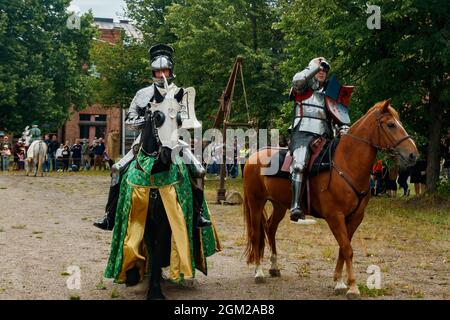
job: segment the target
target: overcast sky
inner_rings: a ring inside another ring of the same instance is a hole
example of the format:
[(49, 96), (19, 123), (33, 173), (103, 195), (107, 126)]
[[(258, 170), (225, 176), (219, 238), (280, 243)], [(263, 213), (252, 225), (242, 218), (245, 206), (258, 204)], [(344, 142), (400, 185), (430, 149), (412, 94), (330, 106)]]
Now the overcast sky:
[(124, 17), (124, 9), (126, 5), (124, 0), (72, 0), (71, 5), (79, 8), (82, 14), (87, 12), (90, 9), (92, 9), (94, 17), (110, 18), (114, 18), (114, 20), (118, 20)]

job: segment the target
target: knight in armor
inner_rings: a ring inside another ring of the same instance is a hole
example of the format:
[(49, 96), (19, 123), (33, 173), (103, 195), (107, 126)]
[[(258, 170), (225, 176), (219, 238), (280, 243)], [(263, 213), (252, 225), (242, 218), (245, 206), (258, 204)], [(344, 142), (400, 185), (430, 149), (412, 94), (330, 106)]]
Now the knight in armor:
[[(164, 78), (168, 81), (170, 89), (177, 88), (173, 81), (175, 77), (174, 72), (174, 64), (172, 56), (173, 48), (164, 44), (158, 44), (149, 49), (153, 82), (151, 86), (139, 90), (132, 101), (126, 117), (125, 124), (128, 128), (134, 131), (140, 132), (144, 129), (147, 120), (146, 116), (151, 105), (161, 103), (164, 99), (167, 88), (164, 87)], [(119, 194), (121, 179), (122, 174), (126, 171), (129, 165), (134, 159), (139, 149), (141, 142), (141, 133), (133, 143), (130, 151), (118, 162), (111, 167), (111, 183), (104, 217), (94, 222), (94, 226), (98, 227), (105, 230), (112, 230), (114, 226), (115, 216)], [(210, 221), (204, 217), (203, 213), (204, 185), (204, 177), (206, 172), (201, 164), (188, 147), (183, 149), (183, 157), (188, 168), (192, 186), (194, 215), (195, 224), (198, 229), (212, 225)], [(180, 102), (184, 93), (184, 88), (179, 88), (175, 97)]]
[(294, 108), (294, 112), (289, 149), (293, 158), (291, 166), (291, 183), (292, 189), (291, 212), (290, 218), (291, 222), (301, 224), (305, 223), (305, 215), (300, 206), (303, 182), (304, 182), (306, 169), (310, 158), (310, 144), (316, 139), (321, 136), (327, 139), (331, 139), (334, 135), (334, 130), (340, 135), (348, 130), (348, 125), (340, 122), (331, 116), (326, 104), (325, 94), (328, 82), (326, 80), (331, 65), (321, 56), (310, 61), (309, 65), (303, 70), (295, 74), (293, 78), (293, 85), (291, 90), (290, 99), (295, 101)]
[(38, 141), (42, 141), (42, 136), (41, 131), (38, 127), (38, 122), (36, 121), (32, 123), (32, 128), (28, 130), (29, 127), (27, 126), (24, 133), (25, 137), (28, 137), (25, 142), (28, 151), (27, 152), (27, 158), (32, 159), (33, 157), (33, 143), (37, 142)]
[(34, 122), (31, 129), (30, 129), (29, 133), (30, 137), (29, 143), (30, 147), (31, 145), (34, 141), (41, 140), (42, 140), (41, 130), (38, 127), (38, 123), (36, 122)]

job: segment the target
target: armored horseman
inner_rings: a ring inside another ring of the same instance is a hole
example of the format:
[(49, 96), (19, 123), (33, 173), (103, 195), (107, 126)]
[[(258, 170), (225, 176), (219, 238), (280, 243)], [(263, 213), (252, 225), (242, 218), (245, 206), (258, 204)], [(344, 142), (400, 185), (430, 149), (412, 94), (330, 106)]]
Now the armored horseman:
[(347, 106), (353, 87), (340, 86), (335, 76), (326, 82), (327, 75), (330, 69), (330, 64), (321, 56), (310, 61), (308, 66), (293, 77), (293, 86), (291, 90), (290, 99), (295, 101), (293, 122), (291, 129), (291, 138), (289, 149), (293, 158), (290, 169), (291, 173), (292, 198), (291, 203), (291, 222), (301, 224), (308, 224), (300, 205), (305, 174), (311, 153), (310, 147), (312, 142), (321, 136), (328, 140), (332, 138), (335, 134), (340, 135), (346, 132), (349, 128), (350, 121)]
[[(175, 98), (181, 102), (185, 94), (184, 88), (178, 88), (173, 82), (174, 76), (174, 64), (172, 56), (173, 50), (171, 47), (164, 44), (159, 44), (154, 46), (149, 50), (151, 62), (153, 84), (138, 91), (131, 103), (125, 122), (126, 126), (132, 130), (139, 132), (145, 127), (147, 121), (146, 116), (147, 112), (153, 107), (155, 107), (163, 101), (168, 89), (163, 86), (165, 79), (168, 81), (170, 90), (176, 90)], [(104, 217), (92, 223), (98, 227), (105, 230), (112, 230), (114, 226), (115, 216), (119, 194), (121, 178), (122, 173), (127, 170), (129, 164), (133, 161), (141, 143), (141, 133), (132, 145), (131, 150), (118, 162), (112, 166), (111, 173), (111, 182), (109, 194)], [(196, 227), (200, 228), (210, 226), (211, 222), (204, 217), (202, 205), (204, 197), (204, 177), (206, 172), (199, 161), (192, 153), (189, 146), (182, 149), (183, 157), (188, 168), (191, 180), (194, 205), (194, 219)], [(163, 132), (161, 136), (167, 136), (168, 132)], [(161, 121), (164, 116), (154, 120)], [(178, 119), (181, 122), (185, 119)]]
[[(127, 126), (141, 133), (129, 154), (113, 168), (111, 192), (107, 206), (108, 214), (114, 216), (114, 225), (109, 258), (104, 275), (128, 286), (132, 286), (143, 280), (146, 273), (150, 275), (149, 289), (147, 299), (164, 299), (160, 284), (163, 267), (169, 267), (167, 278), (170, 282), (181, 283), (194, 279), (196, 270), (207, 274), (207, 257), (221, 250), (219, 239), (215, 227), (209, 220), (209, 210), (203, 194), (203, 182), (204, 170), (200, 163), (191, 153), (189, 145), (179, 139), (179, 128), (189, 128), (200, 123), (193, 121), (193, 102), (196, 91), (192, 88), (178, 88), (172, 81), (174, 77), (173, 72), (172, 47), (162, 44), (151, 47), (150, 53), (154, 84), (138, 91), (132, 102), (125, 121)], [(106, 227), (111, 228), (111, 224), (106, 223)]]

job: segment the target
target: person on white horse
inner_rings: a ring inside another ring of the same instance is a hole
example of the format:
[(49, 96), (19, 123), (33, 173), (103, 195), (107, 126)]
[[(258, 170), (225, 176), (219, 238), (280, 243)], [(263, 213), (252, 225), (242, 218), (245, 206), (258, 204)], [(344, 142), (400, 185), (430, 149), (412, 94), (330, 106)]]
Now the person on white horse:
[(35, 164), (32, 166), (36, 167), (35, 172), (36, 177), (38, 170), (43, 176), (42, 168), (42, 164), (45, 160), (47, 153), (47, 144), (43, 143), (41, 131), (38, 127), (38, 123), (34, 122), (31, 129), (29, 131), (27, 126), (24, 132), (25, 144), (28, 148), (27, 153), (27, 159), (26, 163), (28, 164), (27, 175), (32, 168), (31, 164)]

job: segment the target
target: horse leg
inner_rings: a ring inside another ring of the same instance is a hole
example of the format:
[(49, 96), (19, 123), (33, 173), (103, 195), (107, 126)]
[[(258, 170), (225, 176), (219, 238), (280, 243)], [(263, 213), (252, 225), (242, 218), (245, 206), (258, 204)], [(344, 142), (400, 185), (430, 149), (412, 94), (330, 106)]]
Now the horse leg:
[(339, 249), (339, 253), (338, 256), (335, 270), (333, 279), (336, 284), (334, 290), (336, 295), (341, 295), (346, 293), (348, 288), (343, 279), (342, 274), (344, 262), (344, 257), (341, 249)]
[[(149, 288), (147, 296), (147, 299), (158, 300), (166, 299), (161, 290), (161, 283), (162, 269), (164, 262), (164, 254), (168, 252), (168, 243), (170, 243), (171, 232), (168, 220), (159, 192), (151, 190), (152, 196), (149, 215), (152, 215), (149, 227), (151, 247), (151, 270)], [(152, 195), (156, 193), (156, 197)]]
[[(345, 217), (342, 213), (338, 213), (335, 215), (329, 216), (326, 220), (329, 226), (339, 245), (340, 249), (339, 251), (345, 261), (348, 275), (348, 284), (351, 289), (346, 294), (348, 299), (354, 299), (359, 298), (359, 291), (356, 285), (356, 281), (353, 272), (352, 265), (353, 251), (350, 242), (345, 221)], [(338, 256), (338, 263), (336, 267), (338, 269), (340, 261)]]
[(271, 264), (269, 271), (270, 276), (275, 277), (280, 277), (281, 275), (279, 266), (277, 262), (276, 236), (276, 232), (280, 221), (284, 218), (286, 211), (284, 207), (278, 204), (273, 203), (273, 212), (271, 216), (268, 221), (267, 232), (268, 239), (269, 245), (271, 249), (271, 253), (272, 253), (270, 258)]
[(39, 172), (42, 178), (43, 176), (43, 163), (42, 158), (39, 154), (38, 159), (38, 163), (37, 172), (35, 173)]
[[(349, 237), (349, 241), (351, 242), (354, 233), (362, 221), (364, 216), (364, 212), (360, 213), (362, 214), (355, 214), (350, 217), (346, 224), (348, 237)], [(351, 278), (355, 279), (354, 275), (353, 274), (353, 270), (351, 269), (347, 269), (347, 271), (349, 279), (349, 287), (350, 287), (346, 294), (349, 299), (357, 299), (360, 297), (360, 293), (357, 285), (355, 280), (351, 283), (350, 280)], [(342, 268), (341, 266), (341, 270), (342, 272)]]

